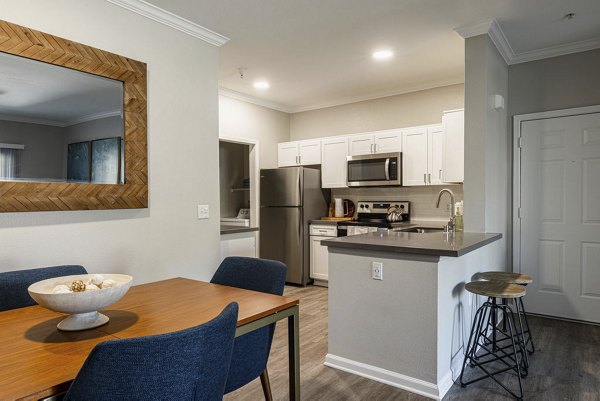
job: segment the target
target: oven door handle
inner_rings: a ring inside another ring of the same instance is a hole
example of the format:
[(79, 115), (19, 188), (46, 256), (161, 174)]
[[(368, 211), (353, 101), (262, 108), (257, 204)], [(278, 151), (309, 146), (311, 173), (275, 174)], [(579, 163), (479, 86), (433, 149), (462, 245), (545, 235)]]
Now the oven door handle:
[(390, 158), (386, 158), (385, 165), (385, 177), (386, 181), (389, 181), (390, 179), (390, 174), (389, 170), (390, 166)]

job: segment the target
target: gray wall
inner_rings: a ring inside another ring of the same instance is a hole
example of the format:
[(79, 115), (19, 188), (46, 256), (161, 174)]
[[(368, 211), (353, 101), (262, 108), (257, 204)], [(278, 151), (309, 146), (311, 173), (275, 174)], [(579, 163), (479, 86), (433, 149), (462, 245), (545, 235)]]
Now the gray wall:
[(292, 114), (290, 122), (290, 140), (297, 140), (398, 128), (441, 123), (443, 111), (447, 110), (463, 108), (464, 100), (464, 85), (459, 84), (415, 92), (320, 109)]
[(67, 133), (66, 140), (66, 144), (80, 142), (113, 137), (123, 137), (123, 119), (118, 116), (113, 116), (81, 123), (70, 126), (66, 128)]
[(219, 169), (220, 191), (220, 217), (236, 217), (240, 208), (244, 207), (249, 208), (249, 191), (236, 191), (232, 192), (230, 188), (240, 188), (244, 178), (249, 178), (249, 146), (247, 145), (219, 141)]
[(509, 97), (508, 108), (510, 116), (538, 112), (587, 106), (600, 104), (600, 49), (509, 66)]
[[(64, 142), (65, 155), (68, 153), (68, 144), (89, 141), (114, 137), (124, 137), (124, 129), (122, 116), (113, 116), (89, 121), (73, 125), (66, 127), (66, 134)], [(67, 168), (67, 157), (65, 156), (63, 166), (63, 173), (66, 178)]]
[(259, 159), (260, 168), (277, 168), (277, 143), (290, 141), (290, 114), (246, 102), (226, 96), (219, 95), (219, 136), (251, 139), (259, 141)]
[(508, 100), (508, 67), (500, 55), (490, 38), (485, 34), (465, 40), (465, 174), (464, 187), (465, 231), (494, 232), (503, 233), (503, 239), (486, 248), (489, 253), (489, 264), (481, 269), (493, 269), (506, 266), (510, 263), (510, 195), (509, 181), (510, 177), (508, 130), (508, 117), (506, 109), (496, 111), (493, 107), (493, 95), (498, 94)]
[[(5, 271), (60, 264), (81, 263), (91, 272), (123, 273), (132, 275), (136, 284), (177, 276), (206, 280), (212, 276), (219, 262), (218, 89), (218, 70), (219, 48), (106, 1), (87, 1), (84, 8), (78, 0), (56, 0), (50, 8), (45, 0), (7, 0), (2, 2), (2, 19), (73, 40), (146, 63), (148, 71), (148, 146), (149, 208), (142, 209), (60, 212), (0, 213), (0, 271)], [(204, 220), (197, 219), (197, 204), (209, 204), (211, 218)]]
[(38, 124), (17, 122), (0, 120), (0, 143), (25, 144), (25, 148), (22, 152), (22, 159), (21, 178), (43, 179), (47, 178), (60, 180), (67, 177), (63, 170), (63, 161), (66, 157), (66, 153), (63, 145), (66, 132), (65, 128)]

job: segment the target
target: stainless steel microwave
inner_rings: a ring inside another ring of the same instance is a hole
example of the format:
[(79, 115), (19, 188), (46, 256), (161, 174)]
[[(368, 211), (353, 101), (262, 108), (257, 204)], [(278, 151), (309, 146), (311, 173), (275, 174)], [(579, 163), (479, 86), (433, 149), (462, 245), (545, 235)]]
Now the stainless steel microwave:
[(398, 186), (402, 185), (402, 155), (400, 151), (396, 153), (390, 153), (372, 154), (356, 156), (347, 156), (347, 185), (350, 187), (375, 186)]

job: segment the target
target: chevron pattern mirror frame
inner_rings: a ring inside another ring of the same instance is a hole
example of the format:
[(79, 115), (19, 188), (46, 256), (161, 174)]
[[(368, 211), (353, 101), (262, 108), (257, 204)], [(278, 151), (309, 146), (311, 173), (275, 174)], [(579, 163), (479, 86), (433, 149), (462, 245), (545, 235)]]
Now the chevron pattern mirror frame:
[(45, 33), (0, 20), (0, 51), (116, 80), (123, 82), (124, 102), (125, 184), (96, 184), (61, 182), (28, 182), (10, 181), (0, 182), (0, 212), (14, 212), (78, 210), (117, 209), (148, 208), (147, 115), (147, 87), (146, 64), (141, 62)]

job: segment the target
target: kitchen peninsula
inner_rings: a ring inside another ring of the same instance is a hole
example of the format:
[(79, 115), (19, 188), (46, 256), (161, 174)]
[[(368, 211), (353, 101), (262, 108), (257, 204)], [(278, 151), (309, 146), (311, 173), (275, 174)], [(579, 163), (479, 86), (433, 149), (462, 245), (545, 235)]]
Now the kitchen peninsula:
[(501, 234), (431, 232), (427, 233), (397, 232), (392, 230), (321, 241), (329, 252), (329, 338), (326, 365), (376, 380), (436, 399), (441, 399), (460, 373), (464, 346), (467, 341), (472, 316), (478, 304), (464, 291), (464, 284), (472, 280), (475, 274), (480, 271), (503, 270), (504, 266), (493, 266), (488, 263), (490, 252), (501, 252)]

